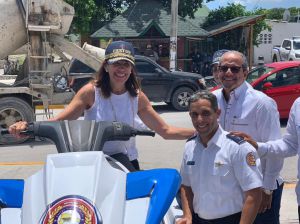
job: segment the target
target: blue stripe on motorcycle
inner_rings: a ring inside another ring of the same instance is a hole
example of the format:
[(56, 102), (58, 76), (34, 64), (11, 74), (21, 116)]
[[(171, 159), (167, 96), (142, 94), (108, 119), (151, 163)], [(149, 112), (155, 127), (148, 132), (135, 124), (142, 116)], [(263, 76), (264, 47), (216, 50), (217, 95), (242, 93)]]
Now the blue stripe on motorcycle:
[(146, 224), (153, 224), (160, 223), (170, 206), (180, 186), (181, 178), (177, 170), (173, 169), (155, 169), (151, 170), (129, 173), (127, 174), (126, 193), (126, 200), (128, 200), (150, 196), (150, 203), (146, 220)]
[(21, 208), (22, 206), (23, 200), (24, 184), (24, 180), (3, 179), (2, 179), (0, 181), (0, 207), (3, 208), (7, 207), (8, 208)]

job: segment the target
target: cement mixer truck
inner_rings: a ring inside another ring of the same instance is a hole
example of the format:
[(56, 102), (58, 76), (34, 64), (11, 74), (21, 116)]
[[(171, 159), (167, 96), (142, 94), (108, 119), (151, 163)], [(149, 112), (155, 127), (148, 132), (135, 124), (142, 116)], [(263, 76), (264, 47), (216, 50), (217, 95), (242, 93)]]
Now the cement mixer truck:
[[(45, 114), (49, 113), (49, 106), (52, 104), (67, 104), (75, 94), (71, 89), (56, 88), (62, 77), (65, 78), (64, 70), (65, 62), (68, 61), (67, 55), (77, 59), (96, 70), (100, 69), (101, 59), (65, 39), (64, 36), (68, 31), (74, 15), (74, 8), (61, 0), (0, 0), (0, 59), (3, 59), (22, 46), (26, 46), (26, 59), (13, 84), (12, 85), (0, 84), (0, 124), (1, 128), (6, 128), (10, 125), (20, 120), (34, 121), (36, 116), (35, 107), (40, 104), (44, 109)], [(16, 143), (23, 140), (18, 140), (9, 135), (6, 139), (0, 139), (0, 144)], [(63, 60), (62, 63), (53, 63), (53, 53), (60, 56)]]

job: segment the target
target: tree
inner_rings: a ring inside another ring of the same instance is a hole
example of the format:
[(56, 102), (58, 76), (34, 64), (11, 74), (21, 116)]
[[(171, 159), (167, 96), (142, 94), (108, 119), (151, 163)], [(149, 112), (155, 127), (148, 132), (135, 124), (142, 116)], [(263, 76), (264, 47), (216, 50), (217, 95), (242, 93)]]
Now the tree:
[[(131, 6), (137, 2), (143, 0), (64, 0), (75, 8), (75, 16), (72, 25), (72, 32), (83, 34), (90, 34), (100, 27), (106, 22), (112, 19), (121, 13), (127, 8)], [(192, 18), (194, 17), (194, 14), (197, 9), (202, 6), (203, 0), (180, 0), (179, 3), (179, 15), (184, 16), (182, 17), (188, 16)], [(172, 0), (157, 0), (162, 2), (165, 7), (171, 7)], [(206, 0), (206, 2), (213, 1), (211, 0)]]
[[(258, 9), (252, 12), (247, 12), (244, 5), (231, 3), (224, 7), (220, 7), (217, 9), (210, 12), (203, 26), (204, 29), (208, 28), (212, 26), (220, 23), (237, 17), (253, 15), (260, 15), (264, 13), (263, 9)], [(240, 27), (235, 29), (222, 33), (214, 37), (214, 41), (217, 43), (219, 48), (235, 49), (244, 53), (246, 49), (243, 32), (243, 28)], [(257, 39), (258, 35), (261, 31), (266, 29), (270, 29), (270, 28), (263, 19), (257, 22), (254, 26), (253, 39), (253, 44), (257, 46), (258, 44)]]

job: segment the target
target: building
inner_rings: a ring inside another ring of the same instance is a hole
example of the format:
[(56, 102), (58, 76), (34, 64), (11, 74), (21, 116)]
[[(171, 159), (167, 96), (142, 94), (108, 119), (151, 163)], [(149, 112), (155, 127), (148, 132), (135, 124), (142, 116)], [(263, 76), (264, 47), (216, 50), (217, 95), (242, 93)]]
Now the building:
[[(164, 8), (159, 0), (139, 0), (137, 4), (128, 9), (123, 13), (112, 20), (95, 32), (91, 37), (98, 42), (98, 46), (105, 48), (109, 40), (127, 40), (133, 43), (138, 54), (144, 54), (148, 44), (159, 54), (159, 64), (169, 69), (169, 53), (171, 22), (171, 14), (170, 9)], [(201, 26), (205, 20), (209, 13), (209, 9), (204, 6), (196, 12), (194, 19), (178, 17), (177, 50), (177, 68), (186, 71), (191, 71), (191, 54), (196, 49), (200, 51), (202, 56), (203, 64), (206, 62), (210, 63), (212, 54), (217, 50), (221, 49), (223, 44), (214, 42), (214, 37), (220, 33), (239, 28), (243, 29), (243, 36), (242, 40), (249, 49), (253, 49), (252, 44), (251, 31), (255, 22), (263, 17), (259, 15), (255, 16), (239, 17), (219, 24), (207, 30), (202, 29)], [(252, 58), (251, 50), (248, 50), (250, 58)]]
[(291, 22), (272, 20), (267, 20), (267, 24), (271, 27), (271, 30), (265, 30), (259, 34), (259, 40), (260, 44), (258, 47), (254, 46), (254, 64), (258, 64), (258, 57), (263, 56), (265, 61), (263, 62), (268, 63), (272, 62), (272, 48), (277, 45), (281, 45), (282, 41), (287, 38), (291, 38), (294, 36), (300, 36), (300, 23), (295, 22)]

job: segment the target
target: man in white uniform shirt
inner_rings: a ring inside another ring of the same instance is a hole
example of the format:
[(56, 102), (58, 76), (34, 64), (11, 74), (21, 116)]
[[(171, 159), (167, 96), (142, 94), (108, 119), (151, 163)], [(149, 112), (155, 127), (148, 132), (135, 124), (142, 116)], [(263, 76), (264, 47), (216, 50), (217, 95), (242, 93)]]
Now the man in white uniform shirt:
[(175, 223), (179, 224), (243, 224), (252, 224), (256, 216), (261, 200), (262, 175), (258, 166), (259, 160), (254, 148), (242, 139), (229, 134), (222, 129), (218, 123), (219, 111), (216, 96), (208, 91), (201, 91), (190, 97), (189, 112), (193, 125), (198, 133), (186, 142), (181, 168), (182, 183), (181, 188), (181, 199), (184, 216)]
[[(290, 157), (296, 155), (300, 156), (300, 97), (296, 99), (291, 108), (287, 125), (286, 132), (282, 139), (277, 140), (273, 141), (270, 141), (266, 143), (255, 142), (250, 136), (239, 132), (234, 133), (245, 138), (245, 140), (249, 141), (254, 147), (258, 149), (258, 153), (261, 158)], [(298, 182), (296, 188), (297, 200), (298, 206), (298, 210), (299, 224), (300, 222), (300, 185), (299, 181), (300, 175), (300, 161), (298, 161)]]
[[(235, 51), (230, 51), (223, 54), (220, 60), (219, 67), (219, 72), (218, 76), (223, 88), (212, 92), (217, 96), (219, 107), (221, 111), (219, 122), (223, 129), (227, 131), (241, 131), (246, 133), (253, 137), (255, 141), (264, 142), (281, 138), (279, 115), (275, 101), (263, 93), (252, 88), (252, 86), (245, 81), (248, 74), (248, 66), (246, 58), (242, 53)], [(279, 224), (279, 213), (283, 184), (283, 180), (278, 176), (283, 165), (283, 158), (279, 158), (262, 159), (261, 164), (263, 176), (263, 188), (264, 188), (262, 200), (255, 224)]]

